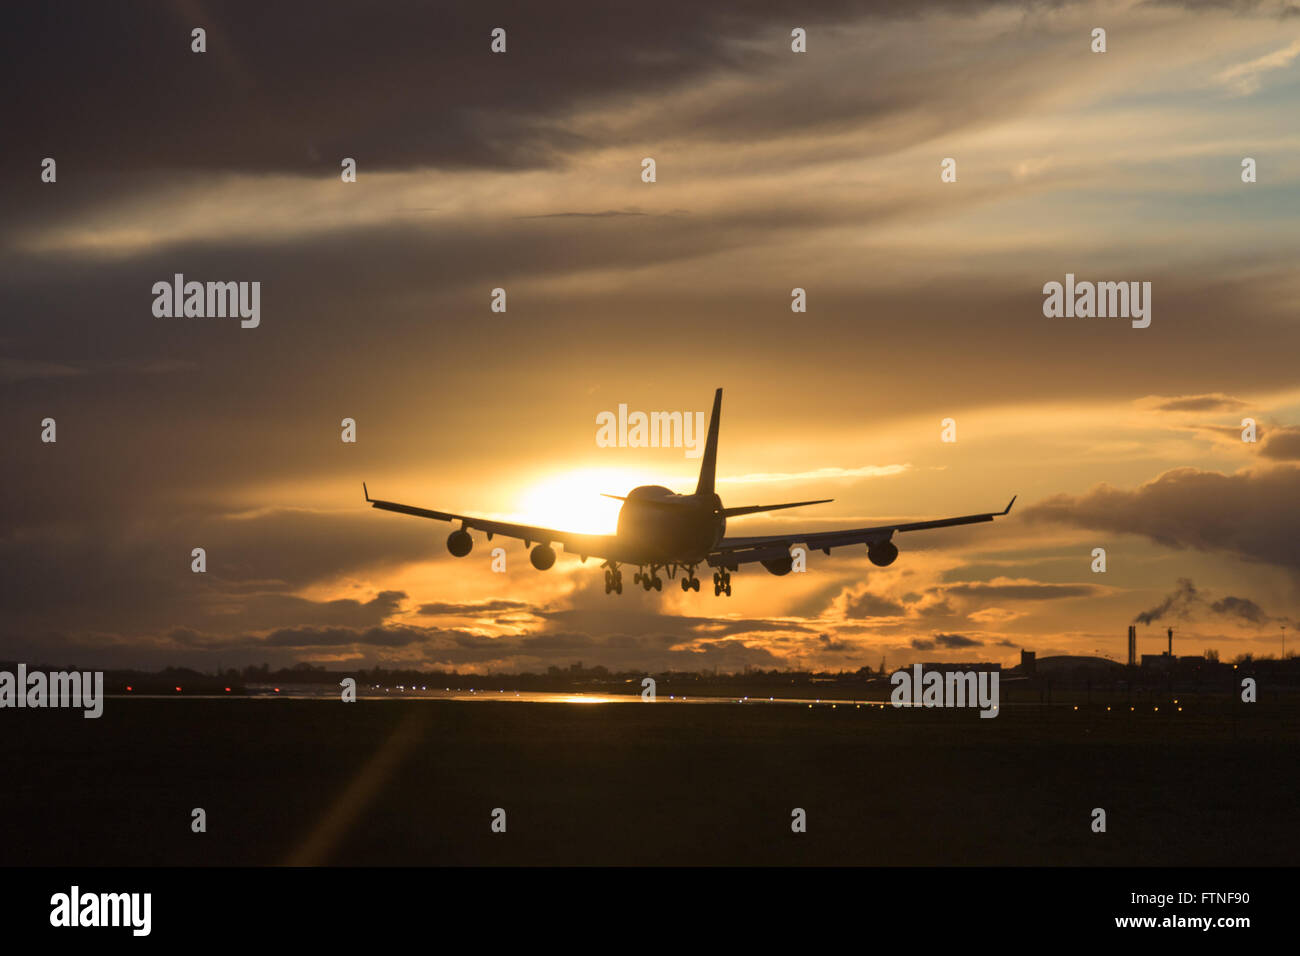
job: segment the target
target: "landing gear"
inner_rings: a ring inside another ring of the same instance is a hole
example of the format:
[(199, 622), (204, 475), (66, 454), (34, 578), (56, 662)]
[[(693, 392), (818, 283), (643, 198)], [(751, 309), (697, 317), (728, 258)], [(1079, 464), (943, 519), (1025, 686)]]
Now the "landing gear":
[(692, 565), (688, 570), (688, 575), (683, 577), (681, 581), (681, 587), (684, 592), (691, 590), (698, 592), (700, 588), (700, 583), (699, 578), (695, 576), (695, 569)]
[(730, 572), (724, 568), (714, 573), (713, 578), (715, 597), (724, 593), (729, 597), (732, 593)]
[(621, 594), (623, 589), (622, 574), (621, 570), (616, 567), (605, 570), (605, 594), (614, 593)]
[(661, 591), (663, 583), (661, 578), (657, 575), (657, 567), (652, 565), (650, 573), (639, 571), (634, 577), (634, 583), (639, 583), (643, 588), (647, 592), (651, 590)]

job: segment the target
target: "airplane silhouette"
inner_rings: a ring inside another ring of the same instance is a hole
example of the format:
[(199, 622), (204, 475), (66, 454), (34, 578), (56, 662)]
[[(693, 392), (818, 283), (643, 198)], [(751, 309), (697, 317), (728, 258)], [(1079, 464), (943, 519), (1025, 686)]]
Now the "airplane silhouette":
[(706, 562), (713, 569), (714, 596), (732, 594), (731, 575), (741, 564), (757, 562), (775, 576), (790, 573), (793, 563), (790, 547), (800, 543), (829, 555), (832, 548), (865, 543), (870, 561), (881, 568), (892, 564), (900, 552), (891, 539), (895, 533), (989, 521), (1009, 513), (1015, 496), (1004, 511), (835, 531), (792, 533), (747, 537), (725, 537), (726, 518), (824, 503), (834, 499), (726, 508), (714, 489), (722, 388), (715, 393), (697, 487), (692, 495), (677, 495), (664, 486), (637, 486), (625, 496), (605, 495), (622, 502), (615, 535), (579, 534), (437, 511), (371, 498), (363, 481), (364, 498), (376, 509), (462, 524), (447, 537), (448, 551), (459, 558), (468, 555), (473, 545), (469, 529), (483, 531), (490, 542), (496, 534), (523, 540), (535, 569), (548, 570), (556, 561), (555, 542), (584, 562), (590, 557), (604, 558), (606, 593), (623, 593), (622, 563), (639, 567), (633, 581), (645, 590), (662, 590), (661, 569), (673, 580), (679, 568), (685, 572), (680, 582), (683, 591), (700, 589), (695, 567)]

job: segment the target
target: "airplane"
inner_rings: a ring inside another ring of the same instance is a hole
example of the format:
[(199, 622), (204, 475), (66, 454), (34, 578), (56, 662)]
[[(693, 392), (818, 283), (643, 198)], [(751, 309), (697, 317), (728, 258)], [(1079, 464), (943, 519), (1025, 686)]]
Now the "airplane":
[(622, 564), (638, 566), (634, 580), (646, 591), (662, 591), (661, 569), (673, 580), (680, 569), (682, 591), (701, 589), (695, 568), (704, 563), (713, 568), (714, 595), (732, 595), (731, 573), (743, 564), (757, 562), (773, 575), (785, 575), (793, 569), (792, 546), (801, 544), (829, 555), (832, 548), (865, 544), (870, 562), (880, 568), (892, 564), (900, 553), (891, 538), (898, 533), (989, 521), (1009, 513), (1016, 497), (1002, 511), (915, 522), (901, 522), (864, 528), (740, 537), (726, 537), (726, 518), (825, 503), (834, 499), (726, 508), (714, 490), (722, 388), (715, 394), (697, 486), (693, 494), (679, 495), (658, 484), (633, 488), (626, 496), (604, 495), (622, 502), (614, 535), (579, 534), (438, 511), (371, 498), (363, 481), (364, 499), (376, 509), (461, 524), (447, 539), (447, 550), (456, 557), (468, 556), (474, 544), (469, 530), (483, 531), (490, 542), (496, 534), (524, 541), (534, 568), (545, 571), (557, 560), (553, 545), (559, 543), (567, 553), (577, 553), (584, 564), (589, 557), (604, 558), (605, 593), (623, 593)]

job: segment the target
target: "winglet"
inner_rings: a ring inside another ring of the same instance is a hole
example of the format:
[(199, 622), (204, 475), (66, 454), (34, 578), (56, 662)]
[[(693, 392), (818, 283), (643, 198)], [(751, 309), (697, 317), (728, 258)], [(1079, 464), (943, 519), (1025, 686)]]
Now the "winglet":
[(366, 484), (363, 480), (363, 493), (367, 502), (373, 501), (369, 497), (367, 487), (366, 489)]
[(1009, 513), (1013, 504), (1018, 496), (1013, 496), (1013, 497), (1004, 511), (997, 514), (1004, 515)]

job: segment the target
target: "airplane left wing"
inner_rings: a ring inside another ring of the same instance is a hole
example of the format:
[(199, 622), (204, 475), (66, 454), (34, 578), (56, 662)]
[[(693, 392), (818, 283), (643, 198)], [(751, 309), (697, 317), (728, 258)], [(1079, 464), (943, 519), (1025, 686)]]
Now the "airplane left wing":
[(407, 515), (451, 522), (461, 522), (461, 530), (470, 529), (484, 532), (490, 542), (495, 534), (522, 540), (527, 544), (560, 544), (566, 553), (576, 553), (585, 561), (589, 556), (621, 561), (625, 559), (618, 554), (618, 541), (615, 536), (582, 534), (450, 513), (382, 500), (370, 498), (363, 482), (364, 498), (375, 508)]
[(809, 532), (747, 537), (724, 537), (707, 559), (710, 566), (734, 568), (743, 563), (771, 560), (788, 556), (790, 547), (801, 543), (811, 550), (820, 550), (829, 555), (831, 548), (857, 544), (871, 544), (888, 541), (894, 533), (923, 530), (989, 521), (1008, 513), (1017, 498), (1013, 497), (1007, 507), (1001, 512), (985, 513), (914, 522), (826, 532)]

